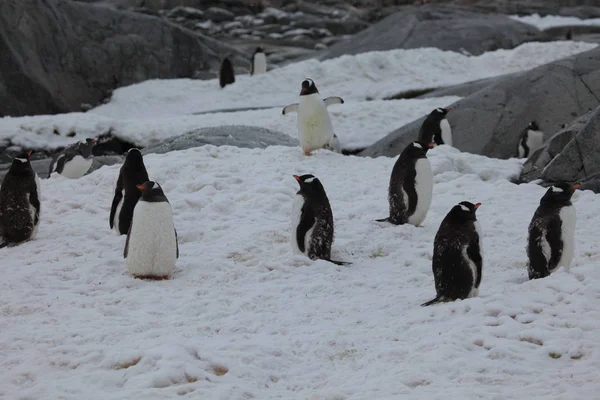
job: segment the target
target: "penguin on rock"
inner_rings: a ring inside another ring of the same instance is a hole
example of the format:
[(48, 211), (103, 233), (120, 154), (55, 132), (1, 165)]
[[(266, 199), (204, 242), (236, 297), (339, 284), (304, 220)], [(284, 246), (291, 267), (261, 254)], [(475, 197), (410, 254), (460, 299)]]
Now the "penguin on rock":
[(324, 148), (328, 148), (336, 152), (341, 152), (341, 148), (339, 140), (333, 129), (333, 125), (328, 111), (327, 106), (334, 104), (343, 104), (344, 100), (340, 97), (329, 97), (323, 100), (313, 80), (307, 78), (302, 82), (299, 103), (291, 104), (283, 108), (282, 113), (284, 115), (294, 112), (298, 113), (297, 122), (300, 145), (305, 155), (310, 156), (312, 151)]
[(251, 76), (267, 73), (267, 62), (266, 55), (262, 47), (257, 47), (253, 55), (251, 62)]
[(452, 208), (443, 220), (435, 237), (432, 267), (437, 295), (433, 300), (426, 302), (421, 306), (428, 306), (440, 302), (444, 302), (476, 296), (481, 282), (483, 261), (482, 248), (482, 232), (476, 217), (476, 211), (479, 207), (480, 203), (475, 204), (464, 201)]
[(38, 230), (40, 218), (40, 182), (39, 178), (32, 168), (30, 161), (31, 151), (15, 158), (0, 187), (0, 235), (2, 240), (0, 247), (13, 246), (35, 238)]
[(141, 195), (141, 191), (136, 186), (149, 180), (148, 174), (146, 170), (140, 150), (135, 147), (129, 150), (124, 163), (120, 170), (117, 181), (109, 219), (109, 224), (111, 229), (115, 229), (118, 235), (127, 234), (132, 218), (134, 209)]
[(425, 119), (420, 129), (418, 136), (418, 140), (425, 143), (433, 142), (437, 145), (446, 144), (444, 145), (452, 146), (452, 134), (450, 125), (446, 117), (451, 110), (451, 108), (436, 108)]
[(96, 144), (96, 139), (87, 138), (85, 142), (78, 142), (66, 148), (52, 159), (49, 170), (49, 177), (55, 172), (60, 174), (65, 177), (71, 179), (79, 179), (87, 173), (93, 162), (93, 156), (92, 152), (93, 148)]
[(318, 178), (310, 174), (300, 175), (294, 175), (301, 188), (296, 194), (292, 210), (291, 239), (294, 250), (304, 254), (313, 260), (320, 259), (328, 261), (338, 265), (347, 265), (351, 263), (331, 260), (331, 251), (334, 235), (334, 225), (333, 216), (329, 201), (324, 188)]
[(562, 182), (550, 187), (543, 196), (537, 209), (529, 225), (527, 254), (529, 259), (528, 270), (529, 279), (535, 279), (547, 277), (561, 266), (568, 271), (573, 258), (575, 245), (574, 240), (576, 221), (576, 211), (571, 201), (574, 190), (579, 188), (579, 184), (572, 185)]
[(220, 70), (220, 78), (219, 76), (220, 87), (223, 88), (227, 85), (235, 82), (235, 75), (233, 65), (227, 56), (222, 62)]
[(544, 140), (544, 133), (540, 129), (538, 125), (535, 121), (531, 121), (526, 128), (520, 135), (518, 144), (517, 153), (518, 158), (527, 158), (534, 152), (538, 149), (543, 146)]
[(174, 225), (171, 206), (158, 182), (149, 181), (136, 186), (141, 192), (141, 197), (135, 207), (131, 224), (127, 236), (124, 253), (129, 273), (136, 278), (158, 280), (168, 279), (172, 276), (179, 253), (176, 231)]
[(433, 147), (434, 143), (426, 144), (422, 142), (416, 141), (409, 144), (400, 155), (393, 168), (390, 179), (388, 192), (389, 212), (389, 217), (376, 220), (380, 222), (389, 222), (396, 225), (409, 224), (419, 226), (425, 219), (431, 204), (433, 189), (433, 175), (430, 163), (426, 155), (429, 148)]

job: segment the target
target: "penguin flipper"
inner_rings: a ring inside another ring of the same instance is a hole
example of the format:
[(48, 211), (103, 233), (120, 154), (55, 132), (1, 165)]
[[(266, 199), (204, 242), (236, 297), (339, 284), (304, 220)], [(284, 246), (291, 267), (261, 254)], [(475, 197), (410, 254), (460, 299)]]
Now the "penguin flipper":
[(174, 228), (175, 237), (176, 245), (176, 257), (178, 260), (179, 256), (179, 252), (178, 241), (178, 237), (176, 229)]
[(282, 113), (282, 115), (285, 115), (290, 113), (297, 112), (298, 104), (299, 103), (293, 103), (295, 104), (291, 104), (283, 108)]
[(420, 305), (424, 307), (439, 303), (449, 301), (444, 296), (440, 296), (438, 295), (433, 299), (429, 301), (422, 304)]
[(340, 97), (336, 96), (332, 96), (332, 97), (325, 98), (324, 101), (327, 106), (337, 104), (344, 104), (344, 100)]
[(124, 249), (124, 258), (126, 259), (128, 255), (128, 248), (131, 231), (131, 226), (132, 228), (133, 223), (131, 223), (127, 234), (126, 241)]
[(353, 263), (349, 262), (339, 261), (329, 259), (325, 259), (325, 261), (327, 261), (337, 265), (344, 266), (350, 265)]
[(109, 220), (109, 225), (111, 229), (113, 229), (114, 219), (119, 202), (123, 199), (123, 179), (120, 171), (116, 185), (114, 198), (111, 206), (111, 210)]

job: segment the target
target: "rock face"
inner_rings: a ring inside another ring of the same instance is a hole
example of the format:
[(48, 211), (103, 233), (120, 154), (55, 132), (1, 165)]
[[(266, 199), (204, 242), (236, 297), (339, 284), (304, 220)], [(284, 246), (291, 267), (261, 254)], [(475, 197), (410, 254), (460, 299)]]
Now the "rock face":
[(513, 48), (525, 42), (542, 40), (544, 35), (535, 27), (515, 21), (505, 16), (484, 14), (442, 6), (424, 6), (419, 8), (414, 8), (410, 11), (395, 13), (367, 29), (355, 35), (350, 39), (339, 43), (331, 47), (320, 59), (328, 59), (347, 54), (357, 54), (370, 51), (381, 51), (395, 49), (410, 49), (424, 47), (434, 47), (444, 50), (467, 52), (474, 55), (478, 55), (484, 52), (504, 48)]
[[(452, 129), (454, 147), (464, 151), (499, 158), (515, 157), (519, 133), (534, 119), (548, 138), (558, 131), (561, 125), (570, 121), (575, 117), (597, 107), (600, 100), (600, 47), (589, 51), (547, 64), (528, 71), (492, 79), (490, 85), (449, 106), (453, 109), (447, 117)], [(398, 155), (409, 142), (415, 139), (424, 117), (398, 129), (359, 154), (365, 156), (387, 156), (392, 157)]]
[(91, 4), (59, 0), (2, 0), (0, 4), (0, 117), (80, 111), (82, 103), (97, 105), (115, 88), (154, 78), (171, 78), (190, 77), (197, 71), (218, 71), (221, 59), (226, 53), (235, 54), (232, 61), (247, 72), (249, 65), (248, 60), (233, 49), (212, 39), (200, 36), (156, 17), (123, 11), (99, 4)]

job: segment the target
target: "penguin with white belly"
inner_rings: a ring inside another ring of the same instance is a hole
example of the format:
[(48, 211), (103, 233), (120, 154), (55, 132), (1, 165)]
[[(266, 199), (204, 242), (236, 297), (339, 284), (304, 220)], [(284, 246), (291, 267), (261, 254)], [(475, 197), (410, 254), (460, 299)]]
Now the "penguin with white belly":
[(96, 144), (96, 139), (87, 138), (85, 142), (78, 142), (66, 148), (55, 156), (51, 162), (49, 170), (49, 177), (55, 172), (69, 179), (79, 179), (87, 173), (93, 162), (93, 156), (92, 152), (93, 148)]
[(482, 252), (482, 232), (476, 217), (476, 211), (479, 207), (480, 203), (475, 204), (464, 201), (452, 208), (442, 222), (434, 240), (434, 249), (432, 266), (437, 296), (432, 300), (421, 305), (427, 306), (437, 303), (477, 296), (482, 276), (483, 257)]
[(0, 247), (13, 246), (35, 238), (37, 233), (40, 220), (40, 179), (31, 167), (30, 158), (32, 151), (15, 158), (0, 187), (0, 235), (2, 240)]
[(134, 278), (159, 280), (168, 279), (172, 276), (179, 253), (176, 231), (174, 225), (171, 206), (158, 182), (148, 181), (136, 186), (141, 192), (141, 197), (135, 207), (125, 246), (124, 253), (129, 272)]
[(396, 225), (409, 224), (419, 226), (425, 219), (431, 204), (433, 189), (433, 175), (430, 163), (426, 155), (429, 148), (435, 145), (432, 143), (426, 144), (422, 142), (416, 141), (409, 144), (400, 155), (393, 168), (390, 179), (388, 191), (389, 217), (376, 220), (380, 222), (389, 222)]
[(574, 238), (576, 219), (576, 211), (571, 201), (574, 190), (579, 188), (579, 184), (572, 185), (565, 183), (557, 183), (548, 189), (542, 198), (538, 207), (530, 223), (528, 231), (529, 232), (527, 252), (529, 260), (528, 269), (529, 280), (547, 277), (561, 266), (568, 271), (573, 258), (575, 245)]
[(146, 170), (141, 152), (136, 147), (129, 150), (124, 163), (119, 172), (109, 218), (109, 222), (110, 228), (115, 230), (118, 235), (127, 234), (132, 218), (134, 209), (141, 195), (141, 191), (136, 186), (149, 180), (148, 174)]
[(284, 115), (294, 112), (298, 114), (297, 121), (300, 145), (305, 155), (310, 156), (312, 151), (324, 148), (328, 148), (336, 152), (341, 152), (340, 142), (333, 129), (333, 125), (328, 111), (327, 106), (334, 104), (343, 104), (344, 100), (340, 97), (329, 97), (323, 100), (315, 84), (312, 80), (307, 78), (302, 83), (299, 99), (299, 103), (291, 104), (283, 108), (282, 113)]
[(251, 76), (262, 74), (266, 73), (267, 69), (267, 62), (266, 55), (261, 47), (257, 47), (253, 55), (251, 62)]
[(528, 125), (526, 129), (520, 134), (518, 146), (517, 150), (517, 154), (518, 158), (527, 158), (534, 152), (538, 149), (543, 146), (544, 140), (544, 133), (540, 129), (538, 125), (535, 121), (531, 121)]
[(338, 265), (347, 265), (351, 263), (331, 260), (331, 251), (334, 235), (334, 224), (332, 212), (327, 195), (319, 179), (309, 173), (301, 176), (293, 175), (301, 187), (295, 198), (292, 213), (291, 240), (294, 250), (304, 254), (313, 260), (320, 259), (328, 261)]
[(428, 115), (424, 121), (419, 131), (418, 140), (425, 143), (433, 142), (437, 145), (446, 144), (444, 145), (452, 146), (452, 134), (450, 125), (446, 117), (451, 110), (450, 108), (437, 108)]

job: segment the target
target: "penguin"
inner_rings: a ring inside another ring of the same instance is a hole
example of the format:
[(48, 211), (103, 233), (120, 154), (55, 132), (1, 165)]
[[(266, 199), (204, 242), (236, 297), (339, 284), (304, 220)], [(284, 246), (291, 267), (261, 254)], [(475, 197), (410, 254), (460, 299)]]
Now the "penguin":
[(93, 163), (93, 156), (92, 151), (97, 141), (96, 139), (87, 138), (85, 142), (78, 142), (66, 148), (55, 156), (52, 160), (49, 169), (49, 177), (55, 172), (56, 172), (69, 179), (78, 179), (85, 175)]
[(452, 109), (450, 108), (436, 108), (427, 116), (422, 125), (419, 132), (418, 139), (421, 142), (428, 143), (433, 142), (437, 145), (446, 144), (444, 145), (452, 146), (452, 135), (451, 128), (446, 116)]
[(230, 60), (226, 57), (222, 62), (220, 70), (220, 87), (223, 88), (227, 85), (235, 82), (235, 76), (233, 66)]
[(135, 147), (129, 150), (124, 163), (120, 170), (117, 181), (109, 219), (110, 228), (115, 230), (118, 235), (127, 234), (132, 218), (134, 209), (141, 195), (141, 193), (136, 186), (149, 180), (148, 174), (146, 170), (140, 150)]
[(538, 125), (535, 121), (531, 121), (526, 128), (520, 135), (519, 140), (517, 151), (517, 158), (527, 158), (534, 152), (538, 149), (543, 146), (544, 138), (544, 133), (540, 129)]
[(528, 268), (529, 280), (547, 277), (561, 266), (569, 271), (574, 253), (574, 236), (576, 221), (576, 209), (570, 201), (575, 189), (579, 188), (579, 184), (571, 185), (561, 182), (549, 188), (541, 199), (540, 203), (530, 223), (528, 231), (528, 243), (527, 252), (529, 261)]
[(310, 174), (300, 175), (292, 175), (299, 184), (300, 188), (295, 197), (292, 212), (291, 240), (293, 249), (308, 256), (311, 260), (322, 259), (338, 265), (347, 265), (351, 263), (331, 260), (330, 256), (334, 235), (334, 224), (332, 212), (327, 195), (319, 179)]
[(0, 235), (2, 240), (0, 247), (13, 246), (35, 238), (39, 227), (40, 209), (40, 190), (41, 186), (39, 178), (32, 168), (30, 161), (31, 151), (15, 158), (0, 187)]
[(570, 29), (566, 32), (565, 39), (568, 40), (572, 40), (572, 30)]
[(267, 69), (267, 64), (266, 55), (264, 52), (262, 47), (257, 47), (253, 55), (251, 63), (251, 76), (262, 74), (266, 73)]
[(396, 225), (400, 225), (408, 223), (419, 227), (425, 219), (431, 204), (433, 188), (433, 175), (430, 163), (426, 155), (428, 150), (436, 144), (432, 142), (427, 145), (422, 142), (416, 141), (409, 144), (400, 155), (393, 168), (390, 179), (388, 191), (389, 217), (376, 220), (380, 222), (389, 222)]
[(475, 204), (464, 201), (453, 207), (443, 220), (434, 240), (434, 249), (432, 267), (437, 295), (434, 299), (421, 305), (428, 306), (440, 302), (452, 301), (477, 296), (482, 276), (483, 255), (482, 250), (482, 231), (476, 217), (476, 210), (480, 207), (480, 203)]
[(131, 224), (128, 231), (124, 253), (129, 273), (135, 278), (159, 280), (168, 279), (172, 275), (179, 253), (177, 235), (174, 225), (171, 206), (160, 185), (152, 181), (147, 181), (136, 186), (141, 192), (141, 196), (135, 207)]
[(313, 80), (308, 78), (302, 82), (299, 103), (291, 104), (283, 108), (282, 113), (284, 115), (294, 112), (298, 113), (297, 121), (300, 144), (305, 156), (310, 156), (312, 151), (324, 148), (328, 148), (336, 152), (341, 152), (341, 148), (339, 140), (333, 130), (333, 126), (329, 114), (326, 107), (333, 104), (343, 104), (344, 100), (340, 97), (329, 97), (323, 100)]

